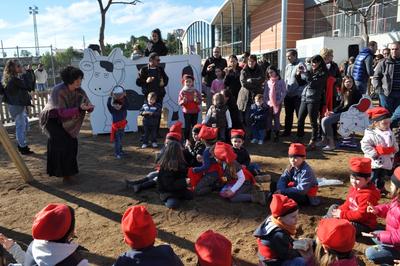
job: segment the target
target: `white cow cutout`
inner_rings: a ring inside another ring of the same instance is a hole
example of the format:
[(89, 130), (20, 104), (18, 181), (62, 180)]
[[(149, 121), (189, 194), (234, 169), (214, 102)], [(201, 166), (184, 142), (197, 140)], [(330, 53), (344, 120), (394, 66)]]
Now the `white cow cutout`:
[(348, 137), (355, 133), (363, 134), (365, 129), (369, 126), (369, 120), (368, 116), (366, 112), (371, 106), (371, 100), (367, 97), (363, 97), (358, 104), (351, 105), (347, 112), (341, 113), (339, 122), (338, 123), (339, 127), (338, 132), (342, 137)]
[[(111, 52), (109, 56), (103, 56), (89, 49), (84, 49), (84, 56), (80, 63), (80, 68), (84, 73), (84, 78), (82, 82), (82, 87), (85, 91), (93, 104), (96, 106), (91, 116), (92, 133), (96, 134), (109, 133), (111, 129), (112, 118), (107, 108), (107, 100), (113, 88), (117, 85), (121, 86), (127, 91), (128, 105), (128, 124), (125, 131), (137, 131), (137, 118), (139, 114), (139, 110), (145, 100), (141, 88), (136, 85), (136, 80), (140, 68), (148, 63), (148, 58), (142, 58), (133, 61), (125, 57), (120, 49), (116, 48)], [(180, 89), (182, 88), (181, 80), (183, 72), (190, 71), (195, 78), (195, 87), (200, 90), (201, 86), (201, 60), (199, 56), (195, 55), (187, 56), (170, 56), (160, 57), (162, 66), (164, 67), (166, 73), (169, 78), (169, 82), (166, 88), (166, 95), (163, 101), (163, 108), (168, 109), (168, 126), (172, 125), (176, 120), (183, 121), (183, 115), (180, 107), (177, 102)]]

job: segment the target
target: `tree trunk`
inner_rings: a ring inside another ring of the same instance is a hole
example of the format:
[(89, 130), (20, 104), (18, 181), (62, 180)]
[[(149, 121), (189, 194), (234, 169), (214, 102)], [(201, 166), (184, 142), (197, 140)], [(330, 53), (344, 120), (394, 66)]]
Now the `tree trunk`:
[(101, 23), (99, 35), (99, 42), (102, 55), (103, 54), (105, 50), (104, 38), (105, 24), (105, 19), (106, 11), (101, 10)]

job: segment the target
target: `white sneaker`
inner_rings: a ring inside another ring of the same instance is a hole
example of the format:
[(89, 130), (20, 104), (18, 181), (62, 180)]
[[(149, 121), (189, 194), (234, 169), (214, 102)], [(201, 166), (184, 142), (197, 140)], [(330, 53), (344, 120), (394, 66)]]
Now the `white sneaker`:
[(158, 146), (159, 145), (155, 142), (153, 142), (152, 145), (153, 148), (157, 148)]
[(141, 148), (143, 149), (148, 147), (148, 144), (142, 144)]
[(263, 140), (258, 140), (258, 144), (261, 145), (263, 145)]
[(251, 143), (255, 144), (256, 142), (257, 144), (257, 138), (256, 140), (255, 138), (251, 140)]

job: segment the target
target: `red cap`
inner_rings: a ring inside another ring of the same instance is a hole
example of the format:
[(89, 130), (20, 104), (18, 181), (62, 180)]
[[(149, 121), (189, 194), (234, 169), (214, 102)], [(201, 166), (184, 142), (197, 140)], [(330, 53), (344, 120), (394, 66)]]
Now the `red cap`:
[(362, 177), (369, 178), (371, 175), (371, 159), (363, 157), (353, 157), (349, 159), (350, 168), (351, 170), (353, 175)]
[(181, 141), (182, 137), (182, 122), (178, 121), (170, 127), (169, 132), (168, 134), (167, 132), (166, 138), (169, 139), (175, 140), (179, 142)]
[(231, 253), (232, 245), (228, 239), (222, 235), (218, 233), (213, 232), (212, 230), (208, 230), (200, 235), (195, 244), (195, 249), (198, 259), (199, 265), (204, 266), (232, 266), (232, 257)]
[(273, 217), (279, 217), (284, 216), (297, 210), (298, 210), (298, 206), (296, 202), (292, 199), (284, 195), (280, 194), (273, 194), (273, 197), (270, 205), (271, 213)]
[(203, 125), (204, 124), (197, 124), (193, 126), (192, 132), (196, 134), (199, 134), (200, 131)]
[(382, 107), (375, 107), (371, 109), (366, 110), (370, 120), (375, 121), (380, 121), (384, 119), (390, 118), (390, 113), (386, 108)]
[(182, 135), (178, 133), (174, 132), (169, 132), (168, 134), (167, 132), (166, 139), (174, 140), (180, 142), (182, 138)]
[(36, 214), (35, 219), (32, 226), (32, 235), (34, 239), (51, 241), (58, 240), (62, 239), (67, 233), (71, 226), (72, 220), (72, 215), (71, 211), (67, 205), (63, 204), (49, 204), (43, 209), (38, 213)]
[(394, 171), (392, 176), (391, 177), (391, 181), (395, 184), (397, 188), (400, 188), (400, 167), (396, 167), (396, 169)]
[(199, 134), (199, 138), (201, 139), (208, 140), (213, 140), (217, 138), (218, 134), (218, 128), (214, 128), (203, 125), (200, 130)]
[(134, 249), (141, 249), (150, 246), (154, 244), (157, 233), (156, 227), (151, 216), (147, 210), (144, 206), (132, 206), (126, 210), (122, 218), (121, 224), (121, 228), (124, 235), (124, 239), (126, 243)]
[(245, 134), (244, 130), (240, 129), (232, 129), (231, 132), (231, 138), (239, 138), (244, 139)]
[(306, 155), (306, 148), (303, 144), (299, 143), (291, 143), (289, 147), (288, 154), (290, 156), (300, 156), (305, 157)]
[(335, 251), (344, 253), (349, 252), (354, 248), (356, 235), (355, 228), (347, 219), (325, 218), (320, 220), (317, 230), (317, 236), (323, 246), (327, 248)]
[(215, 145), (214, 150), (214, 154), (215, 158), (221, 161), (223, 161), (229, 164), (236, 160), (237, 156), (232, 147), (232, 146), (226, 143), (222, 142), (217, 142)]

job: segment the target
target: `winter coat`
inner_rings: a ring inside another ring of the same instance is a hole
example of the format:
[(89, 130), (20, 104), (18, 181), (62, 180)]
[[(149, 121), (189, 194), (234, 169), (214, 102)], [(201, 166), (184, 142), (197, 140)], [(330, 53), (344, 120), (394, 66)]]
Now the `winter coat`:
[(159, 40), (158, 42), (154, 43), (153, 41), (149, 41), (145, 50), (145, 55), (146, 57), (150, 55), (150, 54), (154, 52), (157, 53), (158, 56), (165, 56), (168, 54), (168, 50), (163, 41)]
[(257, 106), (256, 104), (252, 104), (250, 110), (250, 115), (249, 117), (250, 125), (254, 128), (258, 130), (265, 129), (266, 127), (266, 120), (267, 116), (268, 108), (265, 104), (260, 105), (262, 106)]
[(113, 98), (114, 97), (109, 97), (107, 101), (107, 107), (112, 116), (112, 119), (113, 123), (114, 123), (125, 120), (127, 116), (127, 100), (125, 96), (121, 101), (122, 104), (121, 109), (118, 110), (114, 108), (113, 104), (112, 106)]
[(380, 198), (380, 191), (376, 188), (374, 184), (370, 182), (367, 187), (363, 188), (357, 189), (352, 186), (350, 186), (346, 199), (346, 200), (339, 208), (341, 211), (340, 218), (348, 220), (352, 222), (356, 222), (367, 226), (371, 229), (375, 229), (377, 224), (376, 216), (371, 213), (367, 213), (367, 208), (369, 204), (373, 205), (377, 205)]
[(285, 78), (284, 80), (287, 87), (287, 95), (288, 97), (292, 97), (296, 96), (300, 97), (302, 93), (304, 86), (300, 85), (297, 81), (296, 76), (296, 74), (300, 61), (298, 60), (293, 63), (294, 64), (289, 63), (286, 65), (285, 72)]
[(387, 244), (394, 245), (398, 249), (400, 249), (400, 203), (397, 197), (388, 203), (375, 206), (374, 208), (377, 213), (376, 215), (382, 218), (386, 218), (386, 226), (385, 231), (378, 232), (378, 238), (383, 244)]
[(206, 116), (203, 121), (203, 124), (205, 124), (210, 127), (224, 128), (229, 127), (227, 128), (232, 128), (232, 122), (231, 118), (230, 113), (226, 105), (220, 106), (211, 105), (208, 111), (207, 112)]
[(36, 69), (34, 72), (34, 73), (36, 77), (36, 83), (39, 84), (45, 84), (47, 82), (48, 76), (48, 75), (45, 69), (44, 68), (41, 72), (39, 69)]
[(250, 156), (247, 150), (243, 147), (239, 148), (241, 149), (233, 148), (233, 149), (237, 156), (236, 160), (239, 164), (244, 165), (247, 167), (250, 165), (250, 160), (251, 162)]
[(356, 89), (355, 88), (349, 92), (349, 96), (347, 104), (345, 102), (342, 98), (340, 104), (336, 107), (334, 108), (333, 112), (336, 113), (341, 113), (347, 111), (350, 107), (351, 106), (358, 103), (362, 97), (361, 93)]
[(174, 252), (172, 248), (168, 245), (164, 245), (154, 246), (148, 247), (140, 250), (136, 250), (132, 249), (126, 252), (119, 257), (113, 266), (130, 266), (134, 265), (143, 266), (182, 266), (184, 265), (179, 258)]
[[(212, 56), (205, 60), (202, 70), (202, 76), (207, 87), (211, 87), (212, 81), (216, 78), (215, 71), (216, 68), (220, 68), (223, 71), (227, 66), (227, 61), (223, 58), (222, 57), (216, 58), (213, 56)], [(210, 69), (212, 70), (208, 71), (207, 69), (210, 64), (214, 64), (215, 66)]]
[(145, 99), (147, 99), (147, 95), (151, 92), (155, 92), (158, 98), (158, 101), (165, 96), (166, 93), (165, 88), (168, 84), (169, 79), (165, 72), (163, 68), (159, 66), (155, 68), (157, 73), (155, 77), (155, 78), (151, 83), (147, 83), (146, 81), (149, 76), (149, 65), (142, 67), (139, 72), (138, 77), (136, 80), (136, 84), (137, 86), (142, 88), (142, 93), (145, 95)]
[(186, 166), (177, 171), (167, 170), (160, 169), (158, 174), (157, 185), (161, 200), (165, 201), (169, 198), (173, 197), (180, 198), (180, 196), (184, 194), (187, 189), (187, 185), (186, 181), (187, 175), (187, 170)]
[(357, 56), (355, 60), (351, 75), (353, 76), (354, 80), (359, 81), (366, 82), (368, 81), (370, 76), (374, 74), (373, 66), (373, 62), (374, 56), (372, 52), (369, 48), (364, 48)]
[(77, 249), (78, 249), (79, 245), (72, 243), (60, 243), (42, 240), (33, 240), (29, 246), (26, 252), (25, 257), (24, 266), (54, 265), (57, 266), (88, 266), (89, 264), (87, 260), (82, 258)]
[(212, 164), (216, 164), (217, 163), (214, 157), (213, 158), (210, 151), (210, 147), (206, 147), (202, 155), (203, 159), (203, 164), (199, 167), (195, 167), (193, 168), (193, 172), (196, 173), (207, 172), (210, 168)]
[[(297, 169), (295, 167), (291, 167), (290, 170), (286, 169), (279, 179), (277, 185), (277, 189), (281, 191), (282, 194), (289, 193), (297, 193), (302, 195), (306, 195), (312, 187), (318, 186), (318, 182), (312, 169), (306, 162), (302, 162), (304, 163)], [(288, 186), (289, 182), (294, 182), (294, 186)]]
[[(395, 153), (399, 150), (397, 140), (392, 131), (390, 131), (391, 136), (390, 137), (390, 142), (388, 146), (385, 142), (383, 137), (380, 133), (380, 130), (376, 128), (372, 129), (373, 128), (366, 128), (364, 134), (364, 135), (361, 141), (361, 148), (363, 152), (365, 157), (369, 158), (373, 161), (371, 165), (373, 169), (383, 168), (384, 169), (391, 170), (393, 166), (394, 157)], [(389, 154), (379, 155), (376, 149), (377, 146), (390, 147), (394, 147), (394, 152)]]
[(240, 80), (242, 86), (239, 92), (237, 102), (238, 107), (240, 111), (244, 112), (249, 104), (253, 102), (254, 96), (258, 94), (263, 94), (263, 89), (262, 85), (265, 80), (265, 76), (260, 66), (257, 63), (254, 70), (247, 66), (241, 71)]
[(27, 106), (31, 105), (31, 97), (29, 94), (29, 89), (25, 84), (23, 80), (17, 77), (12, 77), (9, 81), (4, 89), (4, 96), (3, 101), (8, 104), (12, 105), (23, 106)]
[(230, 97), (226, 103), (226, 104), (230, 113), (231, 118), (232, 122), (232, 128), (239, 129), (243, 129), (243, 125), (240, 119), (240, 115), (239, 110), (237, 104), (236, 98)]
[(241, 87), (240, 78), (240, 76), (242, 68), (241, 69), (238, 65), (235, 70), (235, 71), (231, 69), (225, 77), (224, 84), (226, 88), (229, 88), (236, 102), (236, 99), (237, 101), (239, 91)]
[[(194, 88), (189, 90), (184, 87), (180, 92), (178, 98), (178, 104), (182, 106), (182, 109), (183, 113), (190, 114), (195, 114), (200, 112), (200, 108), (202, 99), (200, 92)], [(186, 98), (186, 103), (185, 101)]]
[(30, 92), (35, 90), (36, 82), (36, 77), (33, 70), (26, 70), (26, 71), (22, 76), (23, 81), (24, 79), (25, 84)]
[(394, 59), (390, 58), (386, 58), (386, 59), (381, 60), (375, 68), (375, 69), (372, 82), (374, 88), (385, 95), (385, 96), (389, 96), (392, 90), (392, 86), (394, 71), (395, 63)]
[[(144, 116), (143, 117), (143, 125), (146, 126), (157, 126), (159, 121), (159, 117), (161, 116), (161, 105), (157, 103), (153, 104), (155, 105), (150, 105), (147, 103), (145, 103), (139, 111), (140, 115)], [(145, 114), (145, 112), (151, 112), (152, 114), (153, 115), (147, 114)]]
[(263, 98), (263, 102), (272, 108), (273, 108), (275, 114), (277, 111), (278, 107), (282, 104), (286, 95), (286, 85), (284, 81), (282, 80), (277, 80), (275, 84), (275, 93), (273, 93), (269, 87), (268, 82), (269, 81), (265, 81), (264, 86)]
[(266, 265), (281, 265), (285, 260), (289, 260), (301, 256), (296, 250), (292, 248), (294, 239), (285, 231), (272, 222), (271, 217), (268, 217), (261, 225), (254, 231), (253, 235), (257, 238), (258, 248), (258, 254), (260, 261), (262, 261), (269, 264)]
[(325, 90), (326, 88), (327, 74), (324, 72), (319, 71), (315, 73), (309, 73), (306, 82), (302, 79), (301, 75), (296, 75), (296, 78), (299, 84), (304, 85), (305, 85), (304, 89), (303, 89), (301, 97), (301, 101), (305, 103), (318, 103), (325, 104), (326, 99), (325, 98)]
[(205, 149), (205, 144), (201, 141), (197, 141), (193, 144), (195, 145), (191, 144), (189, 147), (185, 147), (184, 153), (185, 159), (189, 166), (192, 167), (196, 167), (201, 166), (201, 163), (197, 161), (196, 157), (198, 156), (196, 155), (200, 155), (202, 156)]

